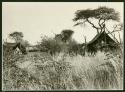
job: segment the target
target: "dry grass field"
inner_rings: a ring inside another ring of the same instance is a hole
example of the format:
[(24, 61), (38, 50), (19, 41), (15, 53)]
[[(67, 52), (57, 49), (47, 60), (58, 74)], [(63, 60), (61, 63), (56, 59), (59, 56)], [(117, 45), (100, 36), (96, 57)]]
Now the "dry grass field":
[(11, 52), (8, 52), (4, 51), (3, 54), (3, 90), (81, 90), (108, 89), (122, 89), (123, 87), (123, 59), (122, 55), (116, 55), (100, 52), (97, 53), (96, 56), (87, 56), (87, 54), (84, 58), (83, 56), (79, 55), (72, 57), (67, 54), (61, 53), (55, 56), (52, 56), (46, 53), (38, 52), (31, 52), (26, 55), (15, 54)]

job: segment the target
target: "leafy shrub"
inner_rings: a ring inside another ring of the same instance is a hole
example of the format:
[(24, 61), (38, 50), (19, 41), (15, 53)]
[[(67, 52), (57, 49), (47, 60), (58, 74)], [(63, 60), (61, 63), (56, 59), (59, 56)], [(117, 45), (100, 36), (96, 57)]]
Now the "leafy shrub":
[(79, 54), (80, 55), (84, 55), (85, 53), (84, 54), (84, 49), (82, 48), (82, 44), (79, 44), (74, 40), (73, 39), (69, 41), (69, 44), (67, 44), (68, 49), (67, 49), (69, 54), (71, 55), (75, 55)]
[(60, 40), (52, 38), (44, 37), (43, 37), (41, 42), (40, 42), (38, 46), (42, 52), (47, 52), (51, 54), (52, 55), (56, 55), (54, 54), (62, 52), (72, 55), (78, 55), (76, 54), (84, 55), (84, 49), (83, 49), (81, 44), (79, 44), (73, 39), (68, 40), (68, 42), (66, 43)]
[(61, 43), (56, 41), (55, 39), (46, 37), (43, 37), (42, 41), (40, 42), (39, 47), (42, 52), (47, 52), (51, 54), (51, 55), (55, 55), (55, 54), (60, 52), (61, 50)]

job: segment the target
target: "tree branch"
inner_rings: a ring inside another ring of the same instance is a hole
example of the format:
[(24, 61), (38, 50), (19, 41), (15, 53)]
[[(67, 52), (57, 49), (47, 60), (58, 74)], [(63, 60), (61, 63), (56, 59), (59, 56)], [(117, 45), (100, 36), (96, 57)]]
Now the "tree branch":
[(97, 33), (99, 33), (99, 29), (101, 28), (96, 27), (87, 17), (86, 21), (90, 24), (93, 25), (91, 26), (97, 30)]
[(106, 20), (104, 18), (104, 20), (101, 24), (101, 25), (105, 23)]
[(110, 32), (111, 33), (118, 32), (122, 30), (112, 30), (114, 31)]
[(83, 24), (85, 24), (86, 20), (85, 20), (82, 22), (80, 21), (73, 26), (75, 26)]
[(100, 29), (97, 27), (87, 18), (86, 21), (92, 25), (92, 27), (93, 27), (97, 29)]
[(109, 32), (112, 33), (121, 31), (121, 26), (120, 28), (116, 30), (116, 29), (118, 26), (119, 25), (115, 25), (113, 31)]
[[(106, 20), (101, 18), (100, 18), (98, 23), (101, 28), (101, 29), (105, 26), (103, 26)], [(103, 20), (102, 24), (101, 21), (101, 20)]]
[(120, 42), (115, 38), (117, 37), (114, 37), (112, 33), (106, 28), (106, 30), (109, 32), (106, 34), (111, 34), (111, 35), (117, 42), (118, 43)]
[(98, 23), (100, 27), (102, 27), (100, 22), (101, 22), (102, 19), (100, 18)]

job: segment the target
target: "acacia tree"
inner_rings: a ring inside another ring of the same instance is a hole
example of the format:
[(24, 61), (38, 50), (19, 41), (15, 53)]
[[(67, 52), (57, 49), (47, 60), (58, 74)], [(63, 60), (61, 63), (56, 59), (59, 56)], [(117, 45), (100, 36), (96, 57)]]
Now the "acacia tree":
[(63, 29), (61, 33), (62, 37), (62, 41), (66, 42), (70, 40), (74, 32), (75, 31), (73, 31), (69, 29), (65, 29), (64, 31)]
[(73, 31), (69, 29), (66, 29), (62, 30), (62, 32), (60, 34), (56, 34), (55, 37), (55, 39), (61, 41), (65, 43), (70, 40), (71, 40), (72, 34), (73, 36), (74, 31)]
[(14, 33), (10, 33), (9, 36), (9, 37), (15, 41), (17, 44), (17, 42), (21, 42), (23, 38), (23, 33), (21, 32), (12, 32)]
[[(89, 23), (91, 25), (93, 25), (91, 26), (97, 30), (97, 33), (99, 33), (103, 31), (104, 29), (105, 31), (105, 28), (106, 24), (105, 26), (106, 21), (112, 20), (117, 21), (119, 21), (119, 13), (117, 12), (112, 8), (108, 8), (104, 6), (102, 7), (100, 7), (96, 9), (91, 9), (81, 10), (77, 10), (75, 13), (75, 19), (74, 17), (73, 21), (77, 22), (74, 26), (82, 24)], [(97, 20), (98, 21), (98, 25), (94, 25), (96, 24), (91, 21), (92, 20)]]

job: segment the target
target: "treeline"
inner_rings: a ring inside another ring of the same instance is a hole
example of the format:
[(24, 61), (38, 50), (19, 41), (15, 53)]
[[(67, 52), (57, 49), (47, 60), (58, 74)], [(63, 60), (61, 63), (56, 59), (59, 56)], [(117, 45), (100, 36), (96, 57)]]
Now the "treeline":
[(47, 52), (51, 54), (52, 55), (58, 54), (58, 53), (62, 52), (66, 53), (70, 55), (75, 55), (79, 54), (83, 55), (84, 54), (83, 51), (84, 53), (82, 46), (84, 44), (80, 44), (72, 38), (72, 36), (74, 32), (75, 31), (68, 29), (64, 29), (66, 30), (61, 30), (63, 31), (59, 34), (56, 34), (55, 37), (51, 38), (46, 36), (42, 37), (42, 41), (37, 44), (39, 45), (37, 45), (40, 50), (40, 51), (45, 52)]

